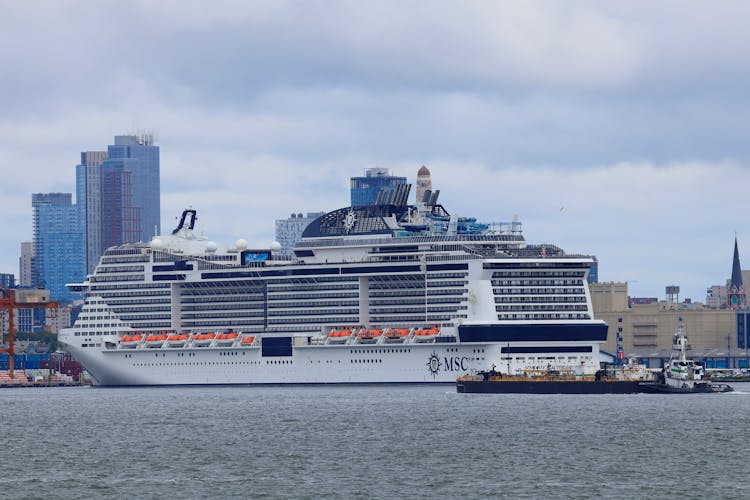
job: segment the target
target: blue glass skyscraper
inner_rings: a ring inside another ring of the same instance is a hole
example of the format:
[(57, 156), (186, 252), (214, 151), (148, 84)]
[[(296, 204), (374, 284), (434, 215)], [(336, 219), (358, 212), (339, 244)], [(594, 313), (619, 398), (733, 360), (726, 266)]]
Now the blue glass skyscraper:
[(131, 135), (115, 136), (115, 144), (108, 146), (108, 157), (102, 164), (103, 172), (108, 169), (119, 169), (130, 172), (131, 206), (139, 209), (140, 213), (138, 241), (150, 241), (155, 234), (160, 234), (160, 180), (159, 147), (153, 144), (153, 136), (149, 134), (139, 136)]
[(394, 191), (398, 185), (406, 184), (406, 177), (391, 176), (387, 168), (372, 168), (366, 169), (364, 177), (351, 177), (351, 206), (360, 206), (373, 204), (376, 201), (378, 194), (381, 190)]
[(83, 232), (79, 220), (78, 208), (72, 202), (72, 195), (68, 193), (37, 193), (32, 195), (33, 223), (33, 238), (34, 256), (32, 262), (32, 280), (34, 286), (43, 286), (49, 289), (51, 298), (64, 303), (74, 301), (78, 296), (68, 291), (64, 284), (79, 282), (85, 277), (85, 252)]
[(15, 288), (15, 278), (14, 274), (8, 273), (0, 273), (0, 288)]

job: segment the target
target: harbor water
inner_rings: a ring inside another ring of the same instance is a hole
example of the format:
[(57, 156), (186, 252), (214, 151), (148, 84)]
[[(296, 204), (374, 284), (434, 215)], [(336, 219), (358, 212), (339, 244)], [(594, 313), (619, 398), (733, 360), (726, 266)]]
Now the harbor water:
[(571, 498), (675, 498), (750, 498), (746, 433), (750, 425), (750, 384), (734, 384), (738, 392), (727, 394), (663, 395), (579, 395), (459, 394), (449, 385), (205, 387), (155, 388), (23, 388), (0, 390), (0, 411), (4, 441), (0, 498), (172, 498), (176, 497), (343, 498)]

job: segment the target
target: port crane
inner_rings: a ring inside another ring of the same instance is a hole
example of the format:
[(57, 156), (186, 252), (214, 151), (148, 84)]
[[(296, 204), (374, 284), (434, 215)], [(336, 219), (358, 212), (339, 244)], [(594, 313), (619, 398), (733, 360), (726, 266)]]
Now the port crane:
[(9, 353), (8, 369), (9, 378), (14, 379), (15, 331), (14, 311), (18, 309), (46, 309), (54, 311), (58, 308), (58, 303), (54, 301), (49, 301), (48, 297), (44, 297), (40, 300), (36, 297), (30, 298), (26, 298), (26, 300), (16, 301), (16, 290), (10, 289), (0, 289), (0, 314), (8, 314), (8, 347), (0, 349), (0, 353)]

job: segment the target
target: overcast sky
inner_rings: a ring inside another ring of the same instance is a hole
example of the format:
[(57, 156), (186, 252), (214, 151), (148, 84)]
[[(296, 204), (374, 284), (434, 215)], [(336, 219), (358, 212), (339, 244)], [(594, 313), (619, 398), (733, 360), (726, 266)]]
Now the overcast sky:
[(18, 273), (19, 242), (31, 239), (31, 192), (75, 192), (75, 169), (81, 151), (105, 149), (115, 135), (138, 130), (155, 131), (161, 151), (162, 224), (165, 231), (187, 204), (199, 209), (199, 227), (219, 243), (243, 237), (257, 247), (273, 240), (274, 220), (296, 212), (331, 210), (349, 204), (348, 178), (376, 165), (415, 181), (417, 168), (426, 163), (448, 211), (490, 222), (521, 218), (528, 242), (558, 244), (569, 252), (595, 254), (600, 260), (600, 281), (630, 281), (631, 295), (663, 297), (665, 284), (681, 284), (682, 296), (704, 301), (706, 286), (723, 283), (730, 274), (734, 234), (738, 234), (741, 257), (750, 264), (750, 232), (746, 216), (750, 186), (750, 29), (750, 2), (583, 2), (297, 1), (22, 2), (0, 0), (0, 225), (0, 272)]

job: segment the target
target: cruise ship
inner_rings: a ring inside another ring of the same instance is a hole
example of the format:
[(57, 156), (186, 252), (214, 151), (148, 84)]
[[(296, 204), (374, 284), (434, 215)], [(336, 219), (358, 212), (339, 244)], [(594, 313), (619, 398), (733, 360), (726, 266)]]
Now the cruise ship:
[(550, 369), (586, 374), (595, 374), (605, 353), (599, 351), (607, 336), (607, 324), (593, 317), (587, 277), (594, 260), (589, 256), (567, 254), (556, 245), (527, 245), (518, 222), (485, 224), (449, 213), (438, 201), (439, 191), (427, 192), (415, 205), (408, 204), (409, 183), (393, 191), (382, 191), (373, 205), (340, 208), (311, 221), (290, 256), (280, 255), (278, 243), (266, 248), (250, 248), (244, 239), (224, 248), (195, 233), (196, 210), (185, 210), (175, 231), (147, 242), (108, 248), (92, 274), (81, 284), (68, 285), (86, 298), (76, 323), (59, 334), (60, 343), (85, 367), (95, 385), (109, 386), (235, 384), (410, 383), (454, 383), (458, 375), (487, 370), (518, 374), (528, 370)]

